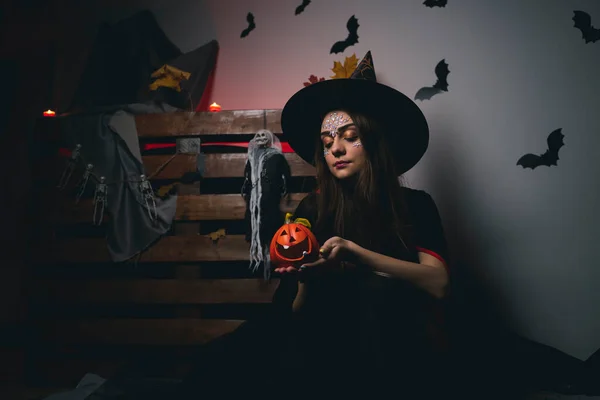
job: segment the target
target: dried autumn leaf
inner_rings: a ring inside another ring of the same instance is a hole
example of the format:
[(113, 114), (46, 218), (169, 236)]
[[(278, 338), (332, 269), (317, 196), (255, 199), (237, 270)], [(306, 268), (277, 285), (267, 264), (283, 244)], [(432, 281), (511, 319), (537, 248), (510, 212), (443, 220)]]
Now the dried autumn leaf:
[(324, 81), (325, 79), (324, 77), (320, 78), (314, 75), (310, 75), (309, 79), (308, 77), (308, 82), (305, 82), (303, 83), (305, 87), (318, 82)]
[(349, 78), (357, 67), (358, 63), (358, 60), (355, 53), (352, 56), (346, 57), (343, 64), (334, 60), (334, 66), (331, 70), (336, 75), (331, 76), (332, 79)]
[(162, 198), (167, 196), (171, 190), (175, 187), (176, 183), (172, 183), (172, 184), (165, 185), (160, 187), (157, 192), (157, 195)]
[(152, 91), (156, 90), (160, 87), (164, 87), (171, 88), (179, 92), (181, 91), (181, 82), (184, 80), (189, 80), (191, 75), (189, 72), (183, 71), (175, 67), (165, 64), (160, 68), (152, 73), (151, 77), (157, 79), (149, 85), (149, 90)]
[(222, 228), (210, 233), (206, 235), (208, 237), (214, 242), (218, 241), (221, 238), (226, 237), (226, 232), (224, 228)]

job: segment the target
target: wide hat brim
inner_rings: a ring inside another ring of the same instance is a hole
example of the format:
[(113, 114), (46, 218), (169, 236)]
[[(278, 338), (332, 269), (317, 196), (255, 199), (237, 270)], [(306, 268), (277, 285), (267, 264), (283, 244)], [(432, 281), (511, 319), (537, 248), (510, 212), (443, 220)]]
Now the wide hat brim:
[(315, 135), (319, 135), (322, 121), (328, 112), (338, 109), (360, 112), (376, 120), (386, 138), (396, 165), (396, 173), (401, 174), (415, 166), (425, 153), (429, 142), (429, 128), (425, 117), (420, 109), (409, 97), (390, 87), (371, 80), (343, 78), (322, 81), (303, 88), (289, 99), (282, 110), (281, 121), (283, 136), (297, 155), (310, 164), (315, 165)]

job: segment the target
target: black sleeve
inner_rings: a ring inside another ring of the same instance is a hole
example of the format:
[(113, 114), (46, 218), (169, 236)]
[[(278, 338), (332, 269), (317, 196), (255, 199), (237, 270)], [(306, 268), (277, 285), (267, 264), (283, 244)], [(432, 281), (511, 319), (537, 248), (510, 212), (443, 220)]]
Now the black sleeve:
[(415, 243), (417, 251), (430, 254), (439, 259), (448, 267), (448, 255), (447, 244), (441, 219), (438, 209), (434, 201), (430, 195), (423, 191), (417, 191), (418, 195), (414, 204), (413, 216), (412, 216), (415, 229)]

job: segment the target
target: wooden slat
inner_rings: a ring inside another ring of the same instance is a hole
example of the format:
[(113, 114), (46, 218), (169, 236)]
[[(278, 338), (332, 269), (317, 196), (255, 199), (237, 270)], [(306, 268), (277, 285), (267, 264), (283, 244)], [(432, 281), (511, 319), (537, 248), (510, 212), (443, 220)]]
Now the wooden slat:
[[(169, 161), (172, 155), (166, 155), (144, 156), (142, 158), (146, 173), (154, 179), (178, 179), (186, 173), (195, 173), (197, 169), (196, 165), (197, 159), (197, 154), (177, 154), (173, 159)], [(158, 168), (166, 163), (167, 161), (168, 163), (160, 172), (153, 176), (152, 176)]]
[[(177, 155), (171, 160), (172, 155), (158, 155), (142, 156), (145, 170), (150, 179), (173, 180), (179, 180), (186, 174), (197, 172), (197, 154), (187, 154), (183, 153)], [(247, 158), (247, 153), (219, 153), (217, 154), (205, 154), (204, 178), (242, 178)], [(45, 167), (41, 172), (40, 178), (54, 189), (65, 167), (66, 159), (58, 156), (50, 158), (43, 163)], [(316, 175), (315, 167), (304, 161), (295, 153), (283, 153), (290, 167), (292, 177), (312, 177)], [(73, 181), (77, 180), (84, 171), (80, 171), (73, 176)], [(164, 168), (157, 173), (158, 169), (164, 164)]]
[[(208, 195), (190, 196), (184, 196), (178, 197), (176, 216), (176, 220), (184, 220), (188, 221), (203, 220), (242, 220), (244, 217), (246, 206), (245, 200), (238, 194), (228, 194), (214, 195), (206, 194)], [(291, 193), (287, 199), (283, 199), (280, 204), (281, 211), (286, 212), (293, 212), (301, 200), (308, 195), (305, 193)]]
[[(205, 159), (204, 178), (238, 178), (243, 177), (244, 169), (247, 159), (247, 154), (243, 153), (222, 153), (218, 154), (206, 154)], [(196, 154), (179, 154), (158, 174), (153, 178), (158, 179), (178, 179), (186, 173), (192, 172), (196, 172)], [(295, 153), (283, 153), (290, 166), (292, 176), (296, 177), (311, 176), (315, 176), (316, 172), (315, 167), (303, 160)], [(162, 155), (158, 156), (144, 156), (143, 158), (145, 169), (150, 175), (168, 160), (172, 156), (168, 155)]]
[(178, 346), (203, 344), (222, 335), (232, 331), (242, 324), (243, 320), (221, 320), (173, 318), (175, 319), (105, 319), (83, 320), (61, 320), (38, 322), (35, 326), (42, 340), (54, 343), (85, 344), (99, 344), (162, 345), (178, 345)]
[(146, 138), (211, 135), (223, 135), (252, 134), (261, 129), (266, 128), (277, 134), (281, 133), (280, 119), (282, 110), (231, 110), (214, 113), (208, 112), (199, 112), (192, 114), (183, 112), (179, 113), (149, 114), (139, 115), (135, 117), (139, 137)]
[[(213, 243), (207, 236), (164, 236), (141, 255), (139, 262), (186, 262), (209, 261), (244, 261), (249, 260), (249, 244), (245, 240), (244, 235), (229, 235)], [(46, 243), (45, 249), (36, 252), (37, 262), (42, 263), (63, 262), (68, 263), (91, 262), (112, 262), (106, 246), (106, 240), (102, 238), (68, 238)]]
[[(177, 207), (174, 221), (197, 221), (220, 220), (243, 220), (246, 207), (245, 199), (239, 194), (208, 194), (204, 195), (182, 195), (177, 197)], [(54, 204), (49, 203), (50, 209), (46, 210), (50, 221), (64, 223), (76, 223), (91, 222), (93, 213), (93, 199), (83, 199), (76, 205), (73, 200), (69, 201), (64, 198), (61, 193), (57, 197)], [(291, 193), (287, 198), (282, 200), (280, 207), (282, 212), (294, 212), (300, 202), (308, 193)]]
[(170, 279), (118, 280), (48, 280), (38, 281), (33, 284), (32, 297), (38, 301), (62, 303), (66, 302), (105, 303), (164, 304), (213, 304), (236, 303), (257, 303), (261, 304), (270, 303), (275, 290), (279, 282), (279, 278), (268, 281), (258, 278), (254, 279), (202, 279), (192, 280)]

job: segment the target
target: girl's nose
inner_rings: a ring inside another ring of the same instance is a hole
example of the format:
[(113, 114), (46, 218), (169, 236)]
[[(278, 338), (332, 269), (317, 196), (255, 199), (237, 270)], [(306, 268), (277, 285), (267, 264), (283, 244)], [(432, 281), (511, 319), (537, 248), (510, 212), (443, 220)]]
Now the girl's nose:
[(333, 155), (340, 154), (344, 154), (345, 152), (345, 148), (342, 143), (340, 138), (337, 137), (335, 138), (330, 150), (331, 151)]

